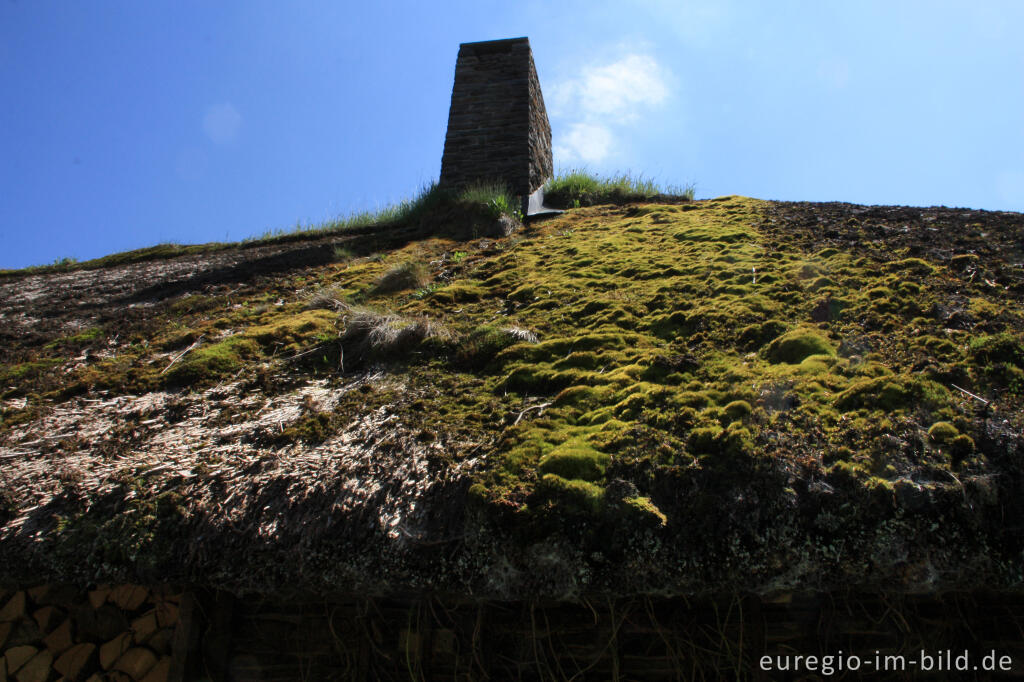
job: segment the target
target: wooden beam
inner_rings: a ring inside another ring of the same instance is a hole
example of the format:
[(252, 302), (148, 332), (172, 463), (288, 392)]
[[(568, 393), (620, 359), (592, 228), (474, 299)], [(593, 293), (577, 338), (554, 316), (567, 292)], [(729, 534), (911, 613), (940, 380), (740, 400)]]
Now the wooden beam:
[(234, 596), (227, 592), (217, 590), (208, 600), (208, 624), (204, 631), (202, 648), (204, 671), (213, 682), (226, 682), (228, 678), (228, 667), (230, 655), (233, 616), (234, 608)]
[(172, 646), (170, 669), (167, 682), (185, 682), (196, 678), (195, 672), (198, 668), (199, 651), (198, 642), (202, 617), (197, 607), (195, 595), (189, 591), (182, 594), (179, 606), (178, 621)]

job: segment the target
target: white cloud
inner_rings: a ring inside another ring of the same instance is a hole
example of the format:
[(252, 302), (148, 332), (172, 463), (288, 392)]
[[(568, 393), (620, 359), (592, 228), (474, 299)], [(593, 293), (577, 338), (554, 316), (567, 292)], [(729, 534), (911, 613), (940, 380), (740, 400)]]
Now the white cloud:
[(635, 116), (639, 107), (658, 104), (666, 98), (667, 92), (657, 61), (648, 56), (630, 55), (617, 62), (603, 67), (586, 70), (584, 76), (581, 97), (584, 111), (600, 114)]
[(642, 108), (659, 104), (668, 96), (663, 70), (651, 56), (631, 54), (613, 63), (602, 66), (585, 68), (579, 77), (556, 84), (553, 95), (553, 114), (564, 115), (635, 117)]
[(597, 163), (606, 158), (612, 145), (612, 134), (610, 130), (602, 125), (590, 123), (577, 123), (570, 126), (568, 134), (564, 135), (561, 144), (555, 146), (553, 152), (556, 157), (570, 160), (581, 160), (588, 163)]
[(615, 146), (615, 132), (626, 124), (635, 123), (643, 112), (661, 104), (669, 96), (668, 75), (652, 56), (640, 54), (629, 54), (616, 61), (605, 65), (585, 67), (578, 76), (557, 83), (549, 89), (552, 118), (566, 120), (565, 128), (568, 132), (556, 141), (555, 152), (560, 161), (600, 162), (612, 152)]
[(204, 131), (211, 140), (218, 144), (228, 143), (236, 137), (241, 123), (241, 117), (232, 104), (227, 102), (209, 107), (204, 115), (203, 124)]

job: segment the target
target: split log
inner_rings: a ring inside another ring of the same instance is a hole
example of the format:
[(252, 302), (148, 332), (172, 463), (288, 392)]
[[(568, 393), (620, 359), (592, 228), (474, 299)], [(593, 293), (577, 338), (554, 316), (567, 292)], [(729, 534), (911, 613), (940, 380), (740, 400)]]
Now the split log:
[(110, 593), (111, 589), (108, 585), (101, 585), (88, 593), (89, 602), (93, 609), (99, 609), (106, 601)]
[(97, 648), (95, 644), (89, 643), (80, 643), (71, 647), (57, 658), (53, 665), (54, 669), (66, 678), (77, 679), (82, 671), (94, 666)]
[(9, 598), (4, 606), (0, 611), (0, 622), (9, 622), (14, 621), (26, 615), (26, 593), (22, 590), (18, 590), (14, 595)]
[(56, 654), (60, 654), (72, 646), (73, 642), (72, 633), (72, 622), (70, 618), (66, 618), (64, 622), (48, 634), (43, 640), (44, 644), (48, 650)]
[(180, 588), (175, 587), (167, 584), (162, 584), (150, 588), (151, 593), (155, 601), (170, 601), (176, 604), (180, 602), (181, 595)]
[(11, 647), (29, 644), (35, 644), (43, 637), (36, 622), (28, 617), (9, 623), (11, 629), (6, 642), (6, 647)]
[(13, 627), (13, 623), (0, 623), (0, 651), (2, 651), (4, 645), (5, 645)]
[(169, 601), (163, 601), (158, 603), (155, 609), (158, 623), (160, 628), (172, 627), (176, 625), (178, 621), (178, 605)]
[(51, 666), (53, 662), (53, 654), (45, 650), (38, 653), (15, 673), (15, 679), (19, 682), (46, 682), (49, 676)]
[(9, 675), (15, 674), (22, 666), (30, 660), (38, 653), (38, 649), (29, 645), (23, 645), (21, 646), (13, 647), (7, 650), (4, 655), (6, 663), (6, 668)]
[(64, 620), (64, 615), (62, 611), (54, 606), (44, 606), (33, 612), (33, 618), (39, 626), (41, 633), (48, 634)]
[(156, 609), (152, 609), (132, 621), (130, 628), (133, 634), (133, 641), (138, 644), (145, 643), (159, 628), (158, 619)]
[(174, 637), (174, 628), (164, 628), (157, 631), (153, 636), (149, 638), (146, 644), (151, 650), (160, 655), (170, 654), (172, 651), (172, 645)]
[(128, 584), (118, 586), (112, 590), (108, 597), (108, 601), (112, 602), (125, 611), (129, 612), (134, 611), (140, 607), (149, 595), (148, 590), (142, 586)]
[(46, 599), (51, 589), (51, 584), (44, 584), (33, 587), (26, 590), (28, 596), (34, 603), (39, 604), (43, 603)]
[(114, 666), (114, 670), (123, 672), (127, 674), (134, 680), (140, 680), (157, 664), (157, 658), (153, 652), (146, 648), (142, 647), (136, 647), (127, 650), (117, 661)]
[(129, 629), (129, 623), (124, 613), (113, 604), (103, 604), (99, 609), (84, 607), (76, 611), (75, 623), (78, 633), (79, 639), (86, 640), (106, 641)]
[(163, 656), (154, 666), (140, 682), (168, 682), (171, 659), (169, 656)]
[(107, 642), (100, 647), (100, 663), (103, 670), (111, 670), (117, 661), (131, 646), (131, 633), (125, 632)]

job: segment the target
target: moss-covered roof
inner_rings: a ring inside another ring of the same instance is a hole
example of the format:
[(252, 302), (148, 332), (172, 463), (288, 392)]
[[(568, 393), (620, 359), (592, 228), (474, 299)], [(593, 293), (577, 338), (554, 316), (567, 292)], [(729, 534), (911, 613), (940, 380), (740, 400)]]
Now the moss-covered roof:
[(725, 196), (710, 201), (579, 208), (501, 238), (454, 238), (434, 226), (216, 251), (74, 272), (9, 275), (0, 280), (0, 545), (6, 581), (46, 578), (75, 581), (168, 579), (245, 591), (439, 591), (490, 596), (668, 593), (851, 586), (905, 590), (1020, 586), (1022, 578), (1022, 406), (1024, 399), (1024, 215), (955, 209), (781, 203)]

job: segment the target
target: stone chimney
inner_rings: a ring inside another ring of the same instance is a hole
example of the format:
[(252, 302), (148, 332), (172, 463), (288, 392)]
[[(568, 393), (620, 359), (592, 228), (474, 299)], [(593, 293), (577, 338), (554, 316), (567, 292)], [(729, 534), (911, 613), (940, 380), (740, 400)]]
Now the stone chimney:
[[(457, 189), (479, 182), (500, 182), (521, 202), (523, 214), (527, 215), (530, 196), (542, 188), (553, 172), (550, 127), (528, 39), (522, 38), (461, 44), (458, 55), (439, 184), (446, 188)], [(538, 192), (532, 203), (539, 206), (541, 198)]]

